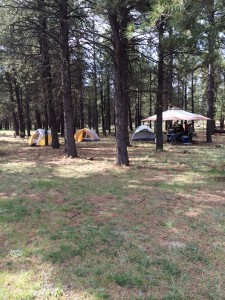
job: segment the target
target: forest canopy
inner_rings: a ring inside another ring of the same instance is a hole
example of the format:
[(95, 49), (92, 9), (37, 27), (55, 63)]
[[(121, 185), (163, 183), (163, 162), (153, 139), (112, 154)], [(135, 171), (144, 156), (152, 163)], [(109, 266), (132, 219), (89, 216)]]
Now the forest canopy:
[(225, 11), (223, 0), (187, 1), (173, 0), (169, 1), (149, 0), (85, 0), (28, 0), (24, 1), (14, 0), (1, 0), (0, 22), (0, 129), (12, 128), (18, 136), (30, 135), (31, 130), (38, 128), (52, 129), (52, 148), (59, 148), (58, 134), (64, 137), (66, 154), (71, 157), (77, 156), (74, 132), (81, 128), (88, 127), (105, 135), (112, 132), (116, 134), (117, 160), (118, 165), (129, 165), (127, 150), (129, 143), (129, 132), (141, 124), (143, 118), (157, 113), (156, 132), (156, 149), (162, 150), (162, 112), (173, 105), (198, 114), (207, 115), (211, 120), (207, 121), (207, 141), (212, 142), (212, 135), (214, 131), (215, 121), (219, 121), (222, 127), (224, 123), (225, 108), (224, 99), (225, 80), (224, 61), (224, 33)]

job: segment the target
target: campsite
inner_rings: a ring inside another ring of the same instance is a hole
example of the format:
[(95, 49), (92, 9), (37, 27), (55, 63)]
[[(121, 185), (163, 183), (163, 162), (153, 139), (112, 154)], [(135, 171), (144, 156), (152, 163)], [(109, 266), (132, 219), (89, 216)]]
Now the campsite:
[(225, 300), (225, 31), (225, 6), (222, 0), (199, 1), (125, 0), (56, 0), (2, 0), (0, 14), (0, 263), (0, 300)]
[(1, 258), (0, 299), (34, 299), (87, 300), (108, 299), (116, 300), (191, 299), (224, 299), (225, 291), (224, 281), (225, 277), (225, 234), (225, 192), (224, 188), (225, 176), (225, 135), (213, 135), (213, 143), (206, 143), (200, 131), (191, 146), (164, 144), (164, 151), (156, 151), (154, 142), (136, 141), (129, 149), (130, 167), (120, 167), (115, 164), (115, 137), (111, 135), (103, 137), (96, 143), (77, 143), (78, 158), (72, 159), (66, 157), (63, 147), (56, 149), (49, 147), (29, 147), (27, 139), (13, 138), (13, 133), (9, 131), (0, 131), (0, 224)]

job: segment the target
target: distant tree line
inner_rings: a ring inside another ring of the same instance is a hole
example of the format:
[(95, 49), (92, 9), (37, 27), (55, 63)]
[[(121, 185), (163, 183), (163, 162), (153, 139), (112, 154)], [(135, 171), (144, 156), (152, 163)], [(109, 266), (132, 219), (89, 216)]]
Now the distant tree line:
[(225, 107), (224, 103), (225, 89), (224, 46), (225, 38), (224, 34), (225, 10), (222, 0), (189, 1), (129, 0), (5, 0), (1, 1), (0, 22), (0, 129), (12, 128), (18, 136), (30, 135), (31, 130), (37, 128), (51, 129), (53, 141), (52, 148), (59, 148), (59, 135), (64, 136), (66, 156), (77, 157), (76, 144), (73, 137), (75, 131), (86, 126), (106, 135), (112, 132), (116, 134), (117, 165), (129, 165), (128, 149), (129, 143), (129, 131), (141, 124), (141, 118), (157, 113), (156, 132), (156, 150), (163, 150), (162, 111), (171, 106), (176, 106), (197, 113), (204, 114), (211, 118), (207, 123), (207, 142), (211, 142), (216, 119), (224, 123)]

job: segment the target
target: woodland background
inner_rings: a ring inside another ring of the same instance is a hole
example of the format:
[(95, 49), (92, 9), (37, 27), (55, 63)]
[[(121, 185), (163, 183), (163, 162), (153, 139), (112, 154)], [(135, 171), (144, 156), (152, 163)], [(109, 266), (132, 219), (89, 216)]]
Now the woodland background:
[(177, 106), (186, 110), (205, 115), (213, 120), (207, 122), (207, 142), (211, 143), (216, 119), (223, 128), (225, 111), (224, 106), (225, 73), (224, 68), (224, 34), (225, 12), (223, 0), (188, 1), (130, 0), (103, 0), (99, 1), (65, 0), (28, 0), (24, 1), (14, 0), (2, 0), (0, 4), (0, 89), (1, 93), (0, 104), (0, 129), (13, 129), (18, 136), (30, 135), (31, 130), (37, 128), (51, 128), (53, 140), (53, 148), (59, 148), (59, 135), (64, 136), (66, 156), (77, 157), (76, 145), (73, 136), (76, 130), (86, 126), (94, 129), (104, 135), (116, 132), (117, 165), (129, 165), (127, 146), (129, 146), (129, 132), (141, 124), (141, 118), (157, 113), (156, 132), (156, 150), (163, 150), (162, 111), (171, 106)]

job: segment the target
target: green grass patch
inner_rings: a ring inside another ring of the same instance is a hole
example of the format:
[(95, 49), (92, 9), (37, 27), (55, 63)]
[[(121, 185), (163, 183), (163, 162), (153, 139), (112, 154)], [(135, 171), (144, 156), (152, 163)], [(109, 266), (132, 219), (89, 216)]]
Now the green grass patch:
[[(57, 153), (50, 148), (27, 148), (18, 140), (16, 144), (3, 142), (0, 154), (0, 234), (1, 250), (0, 299), (36, 299), (40, 300), (67, 299), (92, 300), (103, 299), (152, 300), (209, 299), (222, 300), (225, 294), (224, 281), (225, 258), (224, 243), (225, 224), (224, 185), (225, 154), (223, 148), (218, 148), (204, 144), (189, 147), (186, 153), (184, 147), (165, 145), (165, 149), (162, 153), (155, 151), (154, 144), (138, 144), (130, 149), (130, 168), (121, 168), (113, 165), (114, 159), (113, 154), (114, 141), (91, 144), (77, 144), (81, 158), (72, 160), (62, 160), (64, 151)], [(83, 158), (93, 155), (94, 161), (89, 161)], [(43, 164), (37, 164), (40, 158)], [(5, 155), (8, 146), (10, 151)]]
[(25, 200), (20, 198), (12, 200), (8, 199), (10, 200), (4, 201), (6, 200), (0, 201), (0, 221), (1, 223), (10, 222), (22, 222), (24, 219), (29, 213), (25, 204), (24, 205)]

